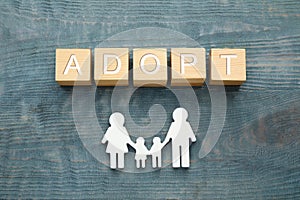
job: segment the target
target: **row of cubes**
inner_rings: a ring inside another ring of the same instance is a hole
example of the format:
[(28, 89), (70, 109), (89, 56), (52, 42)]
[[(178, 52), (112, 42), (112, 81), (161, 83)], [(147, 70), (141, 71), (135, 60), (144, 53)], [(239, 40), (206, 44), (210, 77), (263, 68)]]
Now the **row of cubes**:
[[(170, 73), (170, 82), (171, 86), (202, 86), (206, 80), (206, 50), (203, 48), (170, 48), (170, 68), (168, 65), (167, 49), (163, 48), (145, 49), (140, 48), (132, 50), (132, 68), (130, 68), (129, 48), (94, 48), (94, 81), (97, 86), (129, 86), (129, 75), (133, 74), (133, 85), (136, 87), (163, 87), (167, 85), (168, 77), (168, 73)], [(245, 49), (220, 49), (214, 48), (210, 50), (209, 61), (209, 84), (214, 85), (240, 85), (246, 81), (246, 54)], [(56, 81), (62, 86), (85, 85), (92, 85), (92, 54), (91, 49), (56, 49)]]

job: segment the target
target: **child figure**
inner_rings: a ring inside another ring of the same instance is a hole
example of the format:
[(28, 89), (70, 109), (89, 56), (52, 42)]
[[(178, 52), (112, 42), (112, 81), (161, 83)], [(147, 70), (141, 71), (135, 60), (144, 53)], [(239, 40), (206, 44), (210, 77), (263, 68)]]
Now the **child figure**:
[(145, 141), (143, 137), (138, 137), (136, 141), (135, 147), (136, 151), (135, 157), (136, 163), (136, 167), (138, 168), (143, 167), (141, 168), (145, 168), (146, 158), (147, 160), (147, 155), (149, 155), (149, 152), (146, 146), (145, 145)]
[(161, 143), (161, 139), (158, 137), (154, 137), (153, 140), (153, 144), (150, 150), (150, 154), (152, 157), (152, 167), (154, 168), (159, 167), (160, 169), (161, 165), (161, 152), (162, 148), (166, 145), (163, 143)]

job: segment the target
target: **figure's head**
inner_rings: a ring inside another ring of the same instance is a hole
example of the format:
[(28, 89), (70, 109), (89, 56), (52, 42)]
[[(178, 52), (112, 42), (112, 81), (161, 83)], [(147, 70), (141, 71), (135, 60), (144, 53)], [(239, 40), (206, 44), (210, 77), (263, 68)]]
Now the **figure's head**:
[(112, 114), (111, 115), (109, 119), (109, 123), (113, 126), (114, 125), (120, 126), (124, 126), (125, 120), (124, 116), (122, 116), (124, 115), (118, 112), (116, 112)]
[(144, 144), (145, 141), (143, 137), (138, 137), (136, 141), (136, 143), (140, 143)]
[(153, 139), (153, 143), (160, 143), (161, 141), (162, 140), (158, 137), (154, 137)]
[(188, 113), (186, 109), (182, 108), (179, 108), (175, 109), (173, 113), (173, 117), (174, 121), (186, 121), (188, 117)]

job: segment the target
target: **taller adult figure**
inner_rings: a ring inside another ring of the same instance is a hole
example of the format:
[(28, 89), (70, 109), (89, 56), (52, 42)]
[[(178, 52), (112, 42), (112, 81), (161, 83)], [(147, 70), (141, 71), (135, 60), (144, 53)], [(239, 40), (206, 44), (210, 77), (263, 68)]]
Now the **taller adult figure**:
[(173, 114), (173, 118), (174, 122), (172, 122), (166, 137), (163, 143), (165, 146), (172, 138), (172, 164), (173, 168), (177, 168), (182, 167), (188, 168), (190, 165), (190, 155), (189, 151), (190, 141), (195, 142), (196, 138), (192, 129), (189, 122), (187, 121), (188, 115), (188, 113), (186, 109), (182, 108), (178, 108), (174, 110)]

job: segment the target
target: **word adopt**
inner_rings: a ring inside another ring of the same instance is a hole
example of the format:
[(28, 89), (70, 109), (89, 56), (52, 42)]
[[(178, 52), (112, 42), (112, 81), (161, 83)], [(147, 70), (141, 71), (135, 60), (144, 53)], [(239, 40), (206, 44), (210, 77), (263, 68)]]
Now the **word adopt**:
[[(204, 48), (170, 48), (170, 55), (171, 67), (170, 74), (170, 79), (171, 86), (199, 86), (203, 85), (206, 79), (206, 52)], [(133, 85), (136, 87), (162, 87), (166, 86), (168, 79), (167, 49), (162, 48), (150, 49), (141, 49), (133, 49), (132, 69), (133, 71)], [(129, 48), (96, 48), (94, 51), (94, 80), (97, 86), (129, 86)], [(210, 64), (210, 75), (209, 84), (214, 85), (240, 85), (246, 81), (246, 53), (245, 49), (216, 49), (212, 48), (209, 56)], [(91, 49), (56, 49), (56, 81), (63, 86), (82, 85), (92, 85), (91, 74), (92, 69), (91, 62)]]

